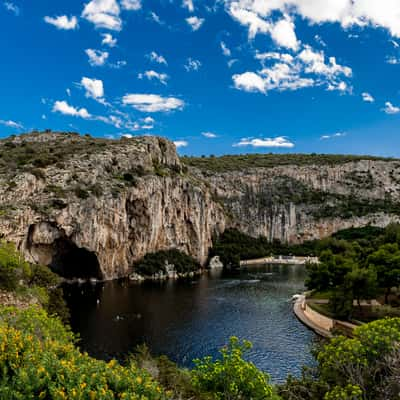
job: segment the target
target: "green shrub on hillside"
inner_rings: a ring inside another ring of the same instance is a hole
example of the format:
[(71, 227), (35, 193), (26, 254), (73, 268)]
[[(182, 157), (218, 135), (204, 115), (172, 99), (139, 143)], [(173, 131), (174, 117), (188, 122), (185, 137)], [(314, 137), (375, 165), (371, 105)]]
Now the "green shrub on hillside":
[(66, 330), (58, 319), (47, 317), (44, 312), (36, 308), (32, 308), (22, 312), (16, 309), (6, 309), (0, 311), (0, 386), (0, 398), (5, 400), (10, 399), (104, 399), (163, 400), (169, 397), (159, 385), (144, 370), (140, 370), (133, 362), (124, 367), (114, 360), (107, 362), (96, 360), (81, 352), (74, 346), (72, 334)]
[(221, 349), (219, 358), (214, 360), (209, 356), (202, 359), (195, 360), (195, 367), (192, 372), (192, 379), (194, 387), (201, 393), (208, 395), (210, 399), (221, 400), (235, 399), (252, 400), (270, 400), (279, 398), (273, 392), (273, 388), (269, 382), (269, 376), (257, 369), (253, 363), (244, 360), (243, 356), (246, 351), (250, 350), (252, 346), (250, 342), (244, 340), (241, 343), (238, 338), (232, 337), (228, 346)]
[(148, 254), (135, 264), (134, 268), (135, 272), (145, 276), (151, 276), (157, 273), (166, 273), (166, 264), (173, 264), (177, 273), (185, 273), (198, 271), (201, 267), (199, 263), (192, 257), (176, 249), (172, 249)]

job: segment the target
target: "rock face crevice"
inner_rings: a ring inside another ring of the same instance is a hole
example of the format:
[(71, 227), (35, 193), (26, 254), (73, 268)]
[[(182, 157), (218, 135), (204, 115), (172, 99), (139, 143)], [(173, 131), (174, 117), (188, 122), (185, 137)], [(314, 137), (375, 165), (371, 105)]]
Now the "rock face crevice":
[[(363, 160), (335, 165), (291, 165), (226, 172), (211, 172), (188, 167), (181, 162), (172, 143), (156, 136), (110, 141), (68, 134), (45, 133), (20, 136), (8, 141), (0, 141), (0, 156), (5, 149), (15, 151), (19, 160), (26, 147), (30, 147), (29, 158), (37, 145), (39, 161), (32, 159), (21, 168), (16, 162), (15, 167), (0, 169), (0, 236), (15, 243), (29, 261), (48, 265), (66, 277), (87, 277), (110, 279), (126, 276), (130, 273), (135, 262), (147, 253), (175, 248), (193, 256), (202, 264), (206, 263), (213, 237), (221, 233), (228, 227), (234, 227), (255, 237), (260, 235), (287, 242), (296, 242), (328, 236), (340, 229), (371, 224), (381, 226), (400, 219), (400, 162), (393, 160), (378, 161)], [(48, 159), (42, 160), (49, 148)]]

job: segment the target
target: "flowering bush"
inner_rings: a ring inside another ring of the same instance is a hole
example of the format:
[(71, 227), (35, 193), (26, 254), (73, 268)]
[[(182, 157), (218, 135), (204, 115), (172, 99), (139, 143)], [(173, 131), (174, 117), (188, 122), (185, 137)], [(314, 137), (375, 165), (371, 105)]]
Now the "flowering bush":
[(108, 363), (91, 358), (85, 353), (81, 353), (73, 342), (73, 335), (63, 327), (62, 323), (56, 318), (47, 317), (46, 312), (36, 307), (21, 311), (13, 308), (2, 309), (0, 313), (0, 398), (5, 400), (10, 399), (123, 399), (146, 400), (163, 400), (169, 398), (168, 394), (145, 371), (138, 368), (134, 362), (130, 362), (126, 367), (113, 360)]
[(220, 351), (221, 358), (214, 361), (211, 356), (206, 357), (201, 360), (195, 360), (196, 367), (192, 372), (192, 381), (194, 386), (200, 392), (208, 394), (210, 399), (221, 400), (259, 400), (276, 399), (272, 387), (269, 383), (269, 376), (256, 368), (254, 364), (243, 359), (243, 353), (247, 351), (252, 347), (251, 343), (245, 340), (241, 342), (236, 337), (232, 337), (228, 346), (224, 347)]

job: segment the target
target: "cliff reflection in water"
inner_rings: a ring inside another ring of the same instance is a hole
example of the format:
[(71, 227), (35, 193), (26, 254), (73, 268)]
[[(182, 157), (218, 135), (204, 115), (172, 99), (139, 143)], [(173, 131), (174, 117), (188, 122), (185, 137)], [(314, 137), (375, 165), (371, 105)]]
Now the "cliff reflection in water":
[(122, 359), (139, 344), (146, 343), (155, 355), (165, 354), (181, 365), (191, 367), (193, 358), (212, 355), (234, 335), (252, 341), (254, 345), (249, 357), (258, 367), (270, 373), (275, 381), (283, 380), (288, 373), (298, 374), (302, 365), (311, 364), (310, 346), (315, 336), (296, 319), (292, 312), (290, 297), (302, 290), (305, 272), (303, 266), (270, 266), (266, 265), (234, 273), (214, 271), (193, 281), (177, 282), (170, 281), (161, 283), (148, 282), (141, 284), (125, 281), (115, 281), (97, 285), (65, 286), (65, 291), (72, 317), (72, 329), (81, 335), (81, 347), (92, 355), (104, 359), (115, 357)]

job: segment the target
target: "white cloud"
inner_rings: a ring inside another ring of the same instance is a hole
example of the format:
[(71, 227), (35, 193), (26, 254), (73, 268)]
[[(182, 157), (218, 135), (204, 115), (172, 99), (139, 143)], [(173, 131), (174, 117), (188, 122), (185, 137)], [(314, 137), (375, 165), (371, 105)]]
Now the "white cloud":
[(91, 66), (103, 66), (108, 58), (109, 57), (109, 53), (98, 50), (90, 49), (86, 49), (85, 51), (89, 58), (89, 62)]
[(106, 45), (110, 47), (115, 47), (117, 44), (117, 39), (112, 36), (112, 35), (108, 33), (103, 33), (105, 34), (102, 34), (103, 39), (101, 43), (103, 44), (101, 45)]
[(193, 13), (194, 11), (194, 7), (193, 0), (183, 0), (182, 5), (183, 7), (187, 8), (189, 12)]
[(390, 102), (386, 102), (385, 104), (385, 108), (382, 110), (387, 114), (391, 114), (389, 115), (396, 114), (400, 113), (400, 107), (396, 106), (395, 106)]
[(155, 12), (151, 11), (150, 14), (150, 19), (160, 25), (164, 25), (164, 23), (159, 16)]
[(266, 83), (262, 77), (257, 74), (253, 72), (245, 72), (245, 73), (233, 75), (233, 79), (235, 88), (249, 92), (259, 92), (266, 93)]
[(119, 31), (122, 29), (122, 22), (120, 16), (120, 8), (116, 0), (93, 0), (86, 4), (82, 13), (82, 17), (86, 19), (90, 22), (94, 24), (96, 28), (100, 28)]
[(10, 120), (0, 120), (0, 124), (8, 127), (18, 129), (22, 129), (23, 127), (23, 125), (17, 122)]
[(399, 65), (400, 63), (400, 59), (393, 56), (389, 57), (386, 58), (386, 63), (393, 65)]
[(7, 1), (6, 0), (3, 4), (6, 9), (11, 12), (16, 16), (19, 16), (20, 14), (20, 8), (18, 6), (11, 2)]
[(155, 63), (161, 64), (168, 65), (166, 60), (163, 56), (159, 54), (154, 51), (153, 51), (146, 56), (146, 57), (150, 59), (153, 62), (157, 62)]
[(66, 90), (66, 92), (69, 98), (70, 96), (71, 98), (71, 91), (68, 87)]
[(374, 97), (370, 94), (366, 92), (364, 92), (363, 91), (362, 96), (363, 101), (373, 103), (375, 101)]
[(350, 67), (339, 65), (334, 57), (330, 57), (327, 61), (323, 51), (316, 51), (305, 44), (297, 55), (276, 52), (260, 53), (256, 53), (255, 58), (261, 62), (262, 68), (256, 72), (248, 71), (232, 76), (235, 88), (246, 91), (267, 93), (267, 91), (276, 90), (282, 91), (289, 90), (296, 90), (307, 87), (318, 86), (323, 86), (328, 90), (335, 90), (343, 92), (349, 92), (352, 90), (343, 79), (351, 78), (352, 72)]
[(151, 94), (128, 94), (123, 97), (122, 101), (124, 105), (130, 105), (139, 111), (152, 113), (155, 112), (166, 112), (176, 110), (180, 110), (184, 108), (185, 102), (180, 99), (173, 97), (163, 97), (159, 95)]
[(194, 16), (186, 18), (186, 21), (193, 31), (196, 31), (200, 29), (204, 22), (204, 19), (196, 16)]
[(69, 30), (73, 30), (77, 28), (78, 26), (78, 21), (76, 17), (74, 16), (69, 17), (65, 15), (61, 16), (58, 16), (54, 17), (44, 16), (44, 21), (49, 24), (53, 25), (58, 28), (56, 29)]
[(369, 0), (269, 0), (226, 0), (228, 12), (235, 19), (249, 29), (249, 37), (251, 38), (260, 33), (268, 33), (269, 31), (273, 13), (278, 11), (292, 15), (296, 14), (307, 20), (312, 24), (331, 23), (337, 22), (344, 28), (354, 25), (361, 27), (368, 26), (385, 28), (395, 37), (400, 37), (400, 2), (396, 0), (387, 0), (380, 2)]
[(249, 146), (257, 148), (263, 147), (268, 148), (292, 148), (296, 146), (285, 137), (277, 137), (275, 138), (267, 138), (263, 139), (253, 138), (243, 138), (237, 143), (233, 144), (233, 147), (245, 147)]
[(323, 135), (319, 138), (322, 140), (326, 140), (336, 138), (348, 136), (346, 132), (338, 132), (333, 134), (327, 135)]
[(187, 72), (194, 71), (198, 71), (202, 65), (202, 63), (198, 60), (190, 58), (188, 58), (186, 63), (184, 66)]
[(86, 78), (88, 77), (83, 77), (81, 81), (81, 83), (82, 87), (86, 90), (86, 94), (85, 92), (86, 97), (91, 98), (98, 100), (102, 100), (104, 96), (104, 88), (103, 83), (101, 80)]
[(229, 57), (231, 56), (231, 51), (222, 40), (220, 43), (220, 44), (222, 52), (224, 56)]
[(186, 147), (188, 146), (188, 142), (184, 140), (177, 140), (179, 141), (174, 141), (174, 143), (177, 149), (178, 148)]
[(286, 16), (276, 23), (271, 29), (271, 36), (277, 45), (294, 50), (297, 50), (299, 45), (295, 31), (295, 27), (290, 17)]
[(249, 39), (253, 39), (258, 33), (268, 33), (271, 28), (271, 24), (258, 16), (258, 14), (250, 9), (247, 9), (241, 6), (241, 2), (232, 2), (229, 8), (229, 12), (231, 16), (241, 24), (248, 27), (249, 33)]
[(85, 119), (87, 119), (91, 118), (91, 117), (90, 113), (88, 113), (87, 109), (83, 108), (78, 109), (70, 105), (65, 101), (56, 101), (54, 104), (52, 112), (58, 112), (64, 115), (66, 115), (78, 117)]
[(161, 83), (165, 85), (167, 84), (167, 79), (168, 81), (169, 77), (167, 74), (163, 73), (159, 73), (153, 70), (148, 70), (143, 73), (139, 73), (138, 76), (139, 79), (143, 79), (146, 78), (149, 80), (157, 80)]
[(217, 138), (217, 135), (215, 133), (209, 132), (203, 132), (201, 133), (204, 137), (212, 139), (213, 138)]
[(393, 40), (390, 40), (391, 44), (396, 48), (399, 48), (400, 47), (399, 43)]
[(141, 0), (122, 0), (121, 4), (123, 9), (128, 10), (136, 11), (141, 9), (142, 7), (142, 5)]

